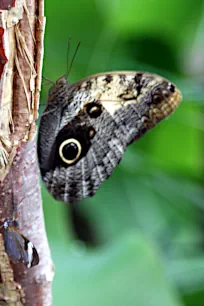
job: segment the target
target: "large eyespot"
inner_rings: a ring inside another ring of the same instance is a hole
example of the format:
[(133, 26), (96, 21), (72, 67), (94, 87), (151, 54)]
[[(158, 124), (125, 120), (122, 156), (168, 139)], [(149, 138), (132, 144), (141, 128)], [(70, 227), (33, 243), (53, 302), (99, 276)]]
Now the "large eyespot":
[(96, 118), (100, 116), (102, 112), (102, 106), (99, 104), (94, 102), (92, 103), (87, 104), (86, 109), (87, 114), (92, 118)]
[(78, 140), (74, 139), (73, 137), (62, 142), (59, 148), (59, 155), (63, 162), (67, 164), (73, 164), (79, 157), (81, 153), (82, 149), (81, 145)]

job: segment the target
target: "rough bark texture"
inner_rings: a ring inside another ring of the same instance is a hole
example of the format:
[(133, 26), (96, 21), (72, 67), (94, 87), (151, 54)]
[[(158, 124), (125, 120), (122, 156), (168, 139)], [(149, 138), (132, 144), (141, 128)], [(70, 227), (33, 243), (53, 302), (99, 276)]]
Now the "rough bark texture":
[(53, 267), (45, 231), (39, 182), (39, 178), (36, 151), (36, 142), (35, 138), (36, 130), (35, 122), (37, 115), (41, 82), (41, 75), (43, 52), (43, 38), (45, 21), (43, 7), (43, 0), (0, 0), (0, 183), (0, 221), (15, 218), (19, 225), (20, 230), (35, 246), (39, 254), (40, 264), (30, 269), (21, 264), (10, 264), (8, 257), (4, 250), (4, 243), (2, 235), (0, 235), (0, 305), (51, 305), (51, 287), (53, 275)]

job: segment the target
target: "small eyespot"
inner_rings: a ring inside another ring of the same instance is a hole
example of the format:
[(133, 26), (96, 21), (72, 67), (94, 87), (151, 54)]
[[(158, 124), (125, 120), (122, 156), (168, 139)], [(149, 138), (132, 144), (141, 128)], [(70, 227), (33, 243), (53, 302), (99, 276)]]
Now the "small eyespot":
[(102, 107), (101, 105), (94, 102), (92, 103), (87, 104), (86, 109), (88, 115), (92, 118), (96, 118), (100, 116), (102, 112)]
[(94, 137), (96, 132), (94, 128), (90, 128), (89, 131), (89, 138), (93, 138)]
[(169, 83), (168, 86), (168, 90), (170, 90), (173, 94), (175, 91), (175, 86), (173, 84)]
[(164, 98), (168, 98), (170, 95), (170, 93), (168, 91), (164, 90), (163, 92), (163, 96)]
[(80, 156), (82, 150), (81, 145), (78, 140), (74, 139), (73, 137), (62, 142), (59, 148), (59, 155), (63, 162), (64, 162), (67, 164), (73, 164)]
[(158, 104), (158, 103), (162, 102), (163, 98), (161, 94), (157, 93), (154, 93), (152, 96), (152, 102), (156, 104)]

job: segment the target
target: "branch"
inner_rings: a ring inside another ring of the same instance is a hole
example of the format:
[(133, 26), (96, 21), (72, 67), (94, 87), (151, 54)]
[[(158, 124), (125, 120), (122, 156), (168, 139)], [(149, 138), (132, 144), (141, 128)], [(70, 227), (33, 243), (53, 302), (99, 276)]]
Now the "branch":
[[(40, 259), (40, 264), (30, 269), (19, 263), (10, 265), (3, 246), (3, 240), (0, 236), (0, 260), (4, 257), (0, 264), (0, 302), (2, 297), (6, 302), (5, 306), (9, 304), (7, 293), (9, 286), (2, 275), (12, 275), (13, 268), (15, 280), (20, 286), (13, 281), (13, 277), (10, 278), (16, 296), (15, 301), (22, 301), (25, 293), (25, 305), (51, 305), (51, 287), (53, 275), (53, 268), (44, 225), (36, 152), (36, 126), (35, 121), (38, 115), (39, 97), (40, 93), (43, 52), (43, 42), (45, 22), (43, 6), (43, 0), (0, 0), (0, 106), (0, 222), (15, 217), (20, 230), (35, 246), (38, 251)], [(3, 290), (6, 285), (7, 291)], [(21, 305), (17, 303), (12, 305)]]
[(24, 297), (24, 293), (20, 286), (15, 282), (14, 283), (14, 278), (13, 271), (11, 266), (7, 255), (5, 252), (3, 238), (0, 234), (0, 273), (1, 277), (0, 292), (0, 305), (12, 305), (10, 304), (21, 306), (25, 301)]

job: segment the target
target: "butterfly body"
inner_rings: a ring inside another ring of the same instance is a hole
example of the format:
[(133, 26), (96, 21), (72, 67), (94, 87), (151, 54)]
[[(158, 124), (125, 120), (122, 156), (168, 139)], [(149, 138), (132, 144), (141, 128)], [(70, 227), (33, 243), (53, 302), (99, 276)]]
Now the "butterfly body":
[(49, 92), (48, 104), (40, 123), (38, 145), (38, 152), (39, 162), (42, 178), (49, 191), (56, 199), (66, 202), (73, 202), (94, 195), (100, 184), (109, 177), (122, 158), (124, 152), (128, 145), (140, 137), (172, 112), (180, 103), (181, 95), (178, 89), (167, 80), (155, 74), (131, 71), (121, 71), (117, 72), (97, 74), (70, 85), (67, 82), (65, 77), (60, 78), (52, 87)]

